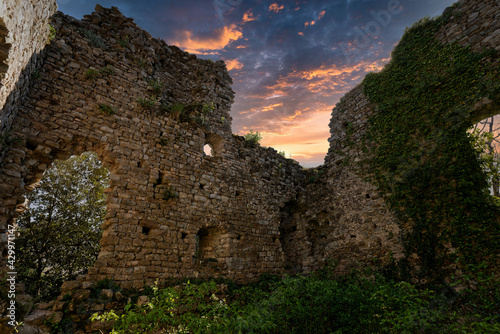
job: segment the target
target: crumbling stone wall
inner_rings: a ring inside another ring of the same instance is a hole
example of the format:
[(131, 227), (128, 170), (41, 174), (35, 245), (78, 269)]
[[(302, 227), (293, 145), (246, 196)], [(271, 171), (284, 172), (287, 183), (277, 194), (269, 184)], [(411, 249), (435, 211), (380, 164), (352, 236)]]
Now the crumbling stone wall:
[(9, 106), (20, 100), (25, 87), (29, 84), (32, 71), (36, 66), (37, 56), (45, 46), (49, 35), (49, 20), (56, 10), (56, 0), (29, 1), (3, 0), (0, 4), (0, 106), (4, 106), (0, 118), (0, 135), (4, 135), (9, 128), (12, 120), (15, 116), (15, 107)]
[[(363, 158), (363, 152), (357, 150), (358, 145), (368, 126), (368, 119), (377, 111), (362, 91), (364, 87), (360, 84), (344, 96), (332, 111), (332, 117), (329, 125), (331, 134), (329, 151), (322, 168), (320, 182), (309, 185), (305, 196), (301, 198), (303, 210), (298, 208), (291, 219), (296, 230), (285, 245), (286, 254), (298, 271), (306, 271), (317, 268), (327, 259), (333, 260), (339, 264), (337, 268), (340, 272), (345, 272), (354, 266), (370, 264), (388, 264), (392, 255), (396, 260), (404, 256), (400, 238), (400, 230), (393, 215), (388, 209), (375, 186), (365, 181), (358, 170), (356, 162)], [(456, 42), (462, 45), (469, 45), (472, 51), (480, 51), (484, 48), (493, 48), (500, 52), (500, 28), (499, 24), (500, 12), (499, 2), (494, 0), (484, 1), (469, 0), (456, 2), (455, 7), (448, 8), (453, 14), (449, 22), (441, 28), (436, 38), (444, 43)], [(484, 99), (472, 109), (471, 124), (498, 113), (500, 107), (492, 100)]]
[[(12, 123), (17, 114), (19, 104), (27, 91), (35, 68), (40, 62), (39, 54), (46, 44), (49, 36), (49, 19), (56, 10), (56, 0), (50, 0), (33, 2), (29, 1), (3, 0), (0, 4), (0, 104), (2, 108), (0, 112), (0, 161), (2, 161), (7, 150), (11, 145), (13, 138), (11, 134)], [(4, 264), (6, 259), (5, 249), (7, 222), (10, 215), (7, 205), (13, 205), (18, 204), (16, 199), (9, 196), (10, 186), (16, 183), (21, 186), (21, 181), (18, 177), (13, 184), (6, 185), (0, 181), (0, 193), (6, 198), (0, 208), (0, 263)], [(0, 273), (6, 269), (3, 264)], [(15, 162), (20, 163), (20, 159)]]
[[(125, 288), (136, 287), (169, 277), (198, 276), (222, 276), (244, 282), (255, 279), (260, 273), (311, 272), (333, 259), (339, 272), (348, 272), (352, 267), (369, 264), (387, 264), (391, 257), (403, 257), (399, 228), (376, 188), (362, 179), (349, 161), (359, 159), (359, 154), (345, 140), (358, 141), (373, 110), (360, 85), (346, 95), (332, 111), (330, 148), (323, 167), (306, 171), (293, 161), (283, 158), (272, 149), (253, 146), (231, 133), (230, 108), (234, 94), (224, 63), (199, 59), (150, 36), (117, 10), (98, 7), (96, 12), (79, 21), (59, 13), (52, 19), (57, 35), (45, 51), (43, 60), (29, 90), (14, 90), (11, 95), (28, 93), (14, 112), (2, 111), (16, 116), (9, 128), (14, 139), (1, 161), (0, 186), (0, 221), (5, 224), (14, 220), (17, 212), (22, 210), (23, 194), (34, 186), (52, 161), (93, 150), (110, 170), (110, 186), (107, 190), (107, 211), (99, 259), (82, 280), (96, 281), (106, 277), (116, 280)], [(437, 37), (445, 43), (455, 40), (478, 47), (499, 47), (498, 6), (496, 0), (460, 2), (458, 8), (462, 14), (453, 18)], [(493, 110), (492, 101), (482, 101), (477, 110)], [(212, 148), (213, 156), (203, 153), (206, 144)]]
[[(52, 22), (57, 31), (56, 37), (46, 49), (44, 62), (19, 109), (12, 127), (12, 134), (16, 139), (4, 160), (2, 167), (0, 205), (5, 208), (2, 218), (10, 223), (22, 206), (22, 195), (38, 181), (52, 161), (93, 150), (110, 170), (110, 186), (107, 190), (107, 212), (99, 257), (94, 267), (89, 269), (88, 279), (99, 280), (105, 277), (114, 279), (124, 287), (139, 287), (167, 277), (200, 276), (224, 276), (240, 281), (255, 279), (262, 272), (283, 273), (283, 252), (279, 240), (279, 209), (290, 197), (294, 197), (298, 186), (303, 180), (301, 166), (282, 157), (273, 149), (251, 146), (241, 138), (231, 133), (229, 109), (234, 95), (224, 63), (199, 59), (150, 36), (117, 10), (97, 7), (97, 11), (81, 21), (57, 13)], [(212, 147), (212, 156), (203, 153), (206, 143)]]

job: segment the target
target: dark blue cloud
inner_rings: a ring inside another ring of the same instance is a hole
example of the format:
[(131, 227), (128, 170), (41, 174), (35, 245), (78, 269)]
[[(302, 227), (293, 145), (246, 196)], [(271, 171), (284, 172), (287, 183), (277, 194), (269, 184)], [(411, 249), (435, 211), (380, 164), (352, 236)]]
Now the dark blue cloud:
[[(148, 31), (155, 37), (162, 37), (167, 43), (178, 42), (187, 44), (188, 37), (192, 46), (201, 41), (213, 41), (212, 55), (199, 55), (205, 58), (231, 60), (239, 65), (229, 72), (233, 77), (236, 96), (232, 111), (234, 133), (244, 128), (270, 132), (284, 132), (289, 127), (299, 125), (319, 112), (328, 112), (343, 94), (360, 81), (368, 71), (379, 68), (387, 59), (406, 28), (425, 16), (438, 16), (454, 0), (306, 0), (284, 1), (252, 0), (191, 0), (177, 1), (99, 0), (100, 4), (105, 7), (117, 6), (125, 16), (132, 17), (139, 26)], [(93, 11), (97, 2), (86, 0), (59, 0), (59, 9), (65, 13), (79, 18)], [(278, 5), (270, 7), (273, 2)]]

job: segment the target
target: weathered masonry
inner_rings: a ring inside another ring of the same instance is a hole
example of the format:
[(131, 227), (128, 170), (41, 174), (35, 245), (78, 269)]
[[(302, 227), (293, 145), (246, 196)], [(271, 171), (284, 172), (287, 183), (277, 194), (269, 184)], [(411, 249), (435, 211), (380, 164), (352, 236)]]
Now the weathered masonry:
[[(0, 200), (1, 266), (5, 264), (5, 232), (23, 206), (23, 195), (33, 187), (53, 161), (88, 151), (96, 152), (110, 172), (110, 186), (107, 190), (107, 211), (99, 259), (82, 280), (114, 279), (125, 288), (136, 287), (169, 277), (200, 276), (222, 276), (243, 282), (255, 279), (260, 273), (309, 272), (321, 267), (329, 260), (337, 260), (339, 273), (360, 265), (389, 263), (390, 257), (402, 258), (403, 251), (395, 218), (374, 186), (365, 182), (351, 167), (342, 163), (344, 154), (351, 148), (344, 145), (348, 124), (355, 136), (363, 133), (368, 117), (375, 111), (359, 87), (346, 95), (342, 113), (337, 106), (332, 113), (330, 148), (325, 164), (315, 171), (308, 171), (270, 148), (254, 147), (232, 133), (230, 110), (234, 95), (225, 63), (202, 60), (153, 38), (115, 8), (107, 9), (97, 6), (95, 12), (79, 21), (58, 12), (51, 18), (56, 35), (48, 44), (49, 27), (47, 19), (55, 9), (55, 0), (27, 4), (25, 22), (35, 22), (33, 29), (21, 34), (14, 22), (14, 0), (0, 8), (0, 70), (2, 77), (0, 124)], [(480, 49), (484, 46), (500, 49), (499, 4), (495, 0), (481, 1), (459, 2), (460, 16), (453, 18), (437, 37), (444, 43), (455, 41)], [(491, 101), (484, 101), (477, 109), (492, 110)], [(211, 156), (204, 153), (205, 144), (212, 148)]]

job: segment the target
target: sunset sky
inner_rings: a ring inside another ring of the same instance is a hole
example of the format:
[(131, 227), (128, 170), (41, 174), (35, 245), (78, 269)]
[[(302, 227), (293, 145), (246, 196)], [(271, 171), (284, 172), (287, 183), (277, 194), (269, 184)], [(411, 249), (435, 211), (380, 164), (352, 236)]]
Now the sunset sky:
[(233, 120), (233, 132), (242, 135), (251, 130), (262, 132), (263, 137), (262, 144), (285, 152), (304, 166), (316, 166), (322, 164), (328, 148), (330, 111), (342, 96), (362, 80), (366, 73), (379, 70), (389, 61), (391, 52), (404, 32), (405, 28), (427, 15), (433, 17), (441, 14), (444, 9), (452, 4), (453, 0), (330, 0), (301, 1), (217, 0), (185, 0), (181, 1), (149, 0), (58, 0), (59, 10), (80, 19), (86, 14), (90, 14), (97, 3), (105, 7), (117, 6), (124, 15), (133, 18), (138, 25), (152, 34), (191, 53), (214, 60), (223, 59), (234, 81), (233, 88), (236, 94), (231, 113)]

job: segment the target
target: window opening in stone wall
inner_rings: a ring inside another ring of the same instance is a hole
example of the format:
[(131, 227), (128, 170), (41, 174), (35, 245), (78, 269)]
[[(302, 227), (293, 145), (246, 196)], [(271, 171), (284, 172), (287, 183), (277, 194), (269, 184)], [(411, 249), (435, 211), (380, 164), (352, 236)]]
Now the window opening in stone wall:
[(199, 260), (217, 261), (217, 258), (219, 258), (222, 250), (221, 237), (221, 233), (220, 229), (213, 227), (208, 228), (204, 228), (200, 229), (196, 235), (196, 241), (195, 258)]
[(143, 226), (142, 227), (142, 233), (145, 235), (149, 235), (149, 234), (151, 230), (150, 228)]
[[(223, 152), (224, 148), (224, 139), (220, 136), (216, 134), (212, 133), (205, 134), (205, 138), (204, 153), (209, 156), (217, 156), (221, 154)], [(210, 149), (210, 153), (207, 153), (209, 149)]]
[(27, 194), (27, 208), (17, 220), (18, 228), (18, 235), (16, 239), (16, 263), (19, 281), (25, 284), (27, 293), (39, 300), (45, 301), (54, 299), (59, 293), (60, 286), (64, 281), (73, 280), (80, 274), (85, 274), (94, 263), (99, 253), (102, 231), (100, 227), (104, 220), (106, 212), (104, 189), (109, 185), (109, 172), (98, 159), (96, 153), (88, 152), (78, 156), (74, 156), (64, 161), (56, 160), (45, 172), (43, 177), (32, 192)]
[(486, 118), (476, 124), (469, 130), (472, 136), (475, 145), (483, 162), (482, 167), (487, 174), (491, 195), (500, 198), (500, 117), (499, 115)]
[(204, 151), (205, 155), (210, 156), (214, 156), (213, 152), (213, 148), (208, 144), (205, 144), (204, 147)]

